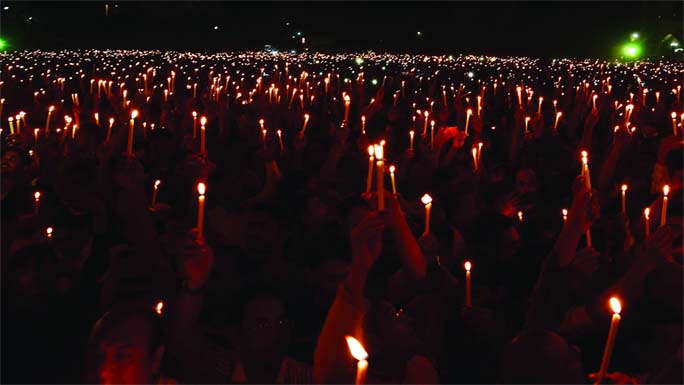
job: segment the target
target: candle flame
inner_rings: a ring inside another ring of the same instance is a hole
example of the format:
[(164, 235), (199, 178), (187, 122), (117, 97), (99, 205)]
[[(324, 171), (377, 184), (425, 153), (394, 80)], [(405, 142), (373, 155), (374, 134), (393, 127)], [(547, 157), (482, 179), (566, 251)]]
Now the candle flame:
[(197, 188), (199, 195), (203, 195), (205, 194), (206, 188), (205, 184), (200, 182), (199, 184), (198, 182)]
[(395, 171), (395, 166), (393, 165), (392, 164), (389, 168), (390, 173), (394, 173)]
[(650, 216), (650, 208), (645, 208), (644, 213), (645, 218), (648, 220)]
[(669, 193), (669, 185), (664, 185), (663, 188), (663, 193), (665, 197), (667, 197)]
[(470, 109), (467, 109), (467, 115), (470, 115), (468, 116), (472, 115), (472, 109), (468, 108)]
[(137, 110), (133, 110), (131, 113), (131, 119), (135, 119), (138, 115), (138, 111)]
[(265, 119), (260, 119), (259, 122), (260, 125), (263, 126), (265, 121), (263, 120)]
[(195, 119), (197, 116), (197, 112), (196, 111), (192, 111), (192, 115)]
[(164, 307), (164, 303), (161, 301), (159, 302), (158, 302), (155, 308), (155, 311), (158, 313), (156, 314), (162, 315), (163, 307)]
[(365, 116), (361, 116), (362, 123), (363, 122), (365, 122), (366, 121), (366, 117)]
[(40, 192), (36, 192), (34, 193), (34, 197), (37, 201), (40, 198), (41, 194)]
[(432, 199), (430, 195), (426, 193), (421, 198), (421, 202), (425, 205), (430, 204), (432, 201)]
[(206, 124), (207, 118), (203, 116), (202, 116), (200, 120), (201, 125), (204, 126)]
[(48, 227), (46, 230), (46, 234), (48, 235), (49, 238), (51, 236), (53, 232), (53, 228), (52, 227)]
[(55, 107), (54, 106), (50, 106), (49, 108), (49, 112), (50, 112), (54, 111)]
[(674, 119), (676, 119), (676, 114), (677, 116), (676, 112), (672, 112), (671, 114), (671, 118)]
[(611, 297), (609, 301), (610, 306), (614, 314), (620, 314), (621, 310), (621, 304), (618, 298), (614, 297)]
[(114, 118), (112, 117), (108, 119), (110, 120), (109, 121), (109, 122), (111, 126), (114, 122)]
[(562, 214), (563, 216), (567, 216), (568, 212), (568, 210), (566, 209), (562, 209)]
[(345, 337), (350, 352), (353, 357), (359, 361), (368, 359), (368, 354), (364, 348), (358, 340), (350, 336)]
[(368, 149), (368, 153), (370, 157), (373, 157), (374, 155), (374, 147), (373, 145), (369, 145)]
[(382, 144), (378, 145), (374, 145), (374, 150), (376, 159), (380, 161), (383, 160), (384, 150)]
[(158, 178), (156, 181), (155, 179), (154, 186), (156, 189), (160, 184), (161, 182)]
[(464, 264), (464, 266), (465, 270), (469, 272), (470, 270), (471, 272), (472, 265), (470, 261), (466, 261)]
[(309, 114), (304, 114), (304, 118), (307, 122), (309, 119)]
[(629, 187), (625, 184), (624, 183), (621, 187), (621, 190), (624, 192), (626, 192), (628, 188)]

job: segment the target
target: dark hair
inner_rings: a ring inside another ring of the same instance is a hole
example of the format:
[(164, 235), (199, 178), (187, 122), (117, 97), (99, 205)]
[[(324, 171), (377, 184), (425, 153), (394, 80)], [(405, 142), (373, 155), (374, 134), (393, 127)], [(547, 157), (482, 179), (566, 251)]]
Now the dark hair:
[(90, 338), (91, 344), (99, 340), (106, 340), (114, 337), (114, 331), (133, 321), (140, 321), (148, 332), (150, 353), (164, 343), (162, 318), (154, 311), (154, 304), (149, 304), (145, 306), (141, 304), (120, 303), (114, 306), (99, 319), (94, 326)]

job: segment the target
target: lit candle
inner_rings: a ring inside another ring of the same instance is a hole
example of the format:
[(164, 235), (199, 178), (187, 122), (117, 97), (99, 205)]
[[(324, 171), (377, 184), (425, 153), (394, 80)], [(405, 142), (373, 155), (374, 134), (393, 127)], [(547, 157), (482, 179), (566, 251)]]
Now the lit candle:
[(481, 157), (481, 150), (483, 146), (483, 144), (482, 142), (478, 142), (477, 147), (477, 156), (478, 162), (480, 161)]
[(28, 127), (28, 126), (25, 119), (26, 113), (23, 111), (22, 110), (19, 114), (19, 116), (21, 120), (22, 124), (24, 127), (24, 128)]
[(99, 115), (96, 111), (96, 113), (94, 113), (94, 117), (96, 122), (96, 126), (97, 125), (99, 126), (100, 124), (99, 119)]
[(355, 385), (360, 385), (365, 383), (365, 379), (368, 366), (368, 354), (360, 343), (355, 338), (350, 336), (345, 336), (351, 354), (357, 361), (357, 369), (356, 374)]
[(37, 191), (34, 194), (34, 214), (37, 215), (39, 214), (39, 204), (41, 193)]
[(197, 186), (197, 190), (199, 195), (198, 198), (198, 203), (197, 226), (197, 240), (200, 241), (203, 239), (203, 225), (204, 217), (205, 195), (206, 188), (205, 184), (200, 182)]
[(591, 191), (591, 182), (589, 169), (588, 164), (588, 152), (586, 151), (582, 151), (581, 154), (581, 158), (583, 166), (583, 173), (584, 175), (586, 188), (590, 191)]
[(413, 130), (411, 130), (409, 131), (410, 143), (410, 150), (413, 150), (414, 137), (415, 133)]
[(563, 223), (566, 224), (567, 220), (568, 210), (566, 209), (562, 209), (562, 211)]
[(529, 122), (531, 118), (528, 116), (529, 117), (525, 117), (525, 134), (528, 134), (529, 133), (528, 126)]
[(392, 189), (393, 195), (395, 195), (396, 197), (397, 191), (396, 193), (395, 176), (394, 174), (395, 170), (395, 166), (393, 165), (392, 164), (389, 168), (391, 180)]
[(541, 111), (542, 103), (544, 98), (541, 95), (538, 100), (538, 107), (537, 114), (540, 115), (541, 115)]
[(197, 84), (198, 83), (194, 83), (193, 86), (193, 99), (195, 99), (196, 98)]
[(161, 182), (158, 178), (157, 180), (155, 180), (153, 187), (153, 191), (151, 205), (153, 207), (157, 206), (156, 205), (158, 190), (159, 186)]
[(282, 131), (279, 128), (276, 132), (278, 137), (281, 153), (283, 150), (282, 132)]
[(430, 112), (426, 111), (424, 113), (425, 120), (424, 121), (424, 125), (423, 136), (424, 138), (427, 132), (428, 119), (429, 113)]
[(598, 97), (597, 93), (596, 95), (595, 93), (592, 98), (593, 106), (593, 110), (596, 110), (597, 109), (596, 105), (596, 101)]
[(9, 124), (10, 128), (10, 133), (13, 134), (15, 133), (14, 119), (15, 118), (10, 116), (8, 119)]
[(473, 146), (472, 151), (471, 149), (474, 165), (474, 171), (477, 172), (478, 168), (477, 152), (477, 148)]
[(557, 100), (553, 100), (554, 113), (557, 113)]
[(430, 124), (431, 124), (431, 129), (430, 146), (432, 148), (434, 148), (434, 132), (435, 122), (433, 119)]
[(477, 114), (478, 118), (480, 116), (481, 106), (481, 96), (477, 96)]
[(107, 144), (110, 140), (111, 133), (114, 122), (114, 118), (112, 117), (110, 118), (109, 119), (109, 125), (106, 138), (106, 139)]
[(363, 116), (361, 117), (362, 127), (362, 134), (365, 134), (365, 124), (366, 120), (365, 116)]
[(421, 198), (421, 202), (424, 204), (425, 208), (425, 226), (424, 233), (422, 234), (426, 235), (429, 234), (430, 230), (430, 216), (432, 201), (432, 199), (430, 195), (426, 193)]
[(628, 188), (629, 187), (625, 184), (624, 183), (621, 187), (622, 198), (621, 201), (621, 211), (623, 216), (627, 215), (626, 214), (626, 192)]
[(466, 295), (466, 307), (472, 307), (471, 298), (471, 269), (472, 265), (470, 261), (465, 261), (464, 266), (466, 274), (466, 289), (465, 287), (466, 292), (465, 297)]
[(197, 138), (196, 137), (197, 131), (197, 113), (196, 111), (192, 111), (193, 121), (193, 139)]
[(648, 90), (649, 89), (644, 88), (642, 92), (642, 104), (645, 108), (646, 106), (646, 101)]
[(200, 146), (201, 154), (206, 155), (206, 131), (205, 127), (206, 121), (206, 117), (202, 116), (200, 120), (201, 129), (200, 136)]
[(516, 87), (517, 95), (518, 99), (519, 107), (522, 108), (521, 93), (522, 90), (520, 86), (518, 86)]
[(609, 301), (610, 306), (613, 312), (613, 314), (609, 331), (600, 368), (595, 384), (600, 384), (606, 374), (611, 356), (620, 320), (621, 304), (619, 300), (615, 297), (611, 297)]
[(162, 315), (164, 304), (164, 302), (160, 301), (159, 301), (155, 307), (155, 311), (158, 315)]
[(131, 114), (131, 118), (130, 120), (128, 137), (127, 150), (128, 156), (132, 156), (133, 154), (133, 141), (134, 131), (135, 119), (138, 115), (138, 111), (137, 110), (133, 110)]
[(304, 120), (301, 132), (300, 131), (300, 136), (303, 137), (305, 132), (306, 127), (309, 120), (309, 114), (304, 114)]
[(50, 106), (50, 108), (48, 108), (48, 116), (46, 120), (45, 121), (45, 132), (46, 136), (47, 134), (50, 129), (50, 116), (52, 115), (52, 111), (56, 110), (55, 109), (55, 106)]
[(562, 113), (563, 112), (559, 111), (556, 113), (556, 117), (553, 129), (557, 129), (559, 120), (562, 115)]
[(646, 207), (644, 211), (645, 225), (645, 237), (647, 240), (650, 236), (650, 208)]
[(468, 129), (470, 117), (472, 114), (472, 109), (468, 108), (470, 109), (467, 109), (466, 120), (465, 126), (465, 130), (464, 130), (466, 135), (468, 135)]
[(675, 137), (677, 134), (677, 128), (676, 119), (677, 115), (676, 112), (672, 112), (671, 115), (672, 124), (673, 134)]
[(375, 152), (376, 164), (377, 186), (378, 206), (378, 210), (383, 211), (384, 209), (384, 155), (384, 149), (382, 144), (380, 145), (375, 145), (374, 152)]
[(659, 103), (660, 97), (660, 92), (658, 91), (655, 92), (656, 99), (656, 103)]
[(370, 193), (372, 185), (372, 179), (374, 160), (374, 147), (373, 145), (369, 145), (368, 149), (369, 159), (368, 171), (367, 175), (366, 190), (367, 193)]
[(51, 239), (53, 234), (53, 228), (51, 227), (47, 227), (46, 229), (46, 233), (47, 239)]
[(350, 103), (350, 99), (349, 95), (345, 95), (344, 97), (344, 101), (345, 111), (344, 120), (345, 122), (348, 121), (349, 111)]
[(669, 192), (669, 187), (670, 186), (667, 185), (663, 186), (663, 199), (661, 213), (660, 223), (660, 227), (661, 227), (665, 226), (666, 222), (667, 212), (668, 196)]
[(523, 220), (523, 211), (518, 211), (517, 214), (520, 222), (524, 221)]
[(625, 118), (625, 122), (629, 122), (630, 120), (633, 109), (633, 104), (628, 104), (625, 108), (626, 113)]

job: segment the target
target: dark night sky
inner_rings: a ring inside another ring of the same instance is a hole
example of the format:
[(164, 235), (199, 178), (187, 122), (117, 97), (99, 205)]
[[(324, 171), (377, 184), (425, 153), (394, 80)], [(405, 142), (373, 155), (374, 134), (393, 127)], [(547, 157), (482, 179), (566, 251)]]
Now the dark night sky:
[(110, 16), (104, 17), (105, 1), (75, 2), (3, 2), (1, 29), (2, 35), (11, 45), (11, 49), (102, 48), (146, 48), (188, 50), (231, 50), (262, 49), (265, 43), (286, 49), (296, 41), (290, 35), (300, 30), (307, 38), (310, 49), (330, 52), (366, 50), (419, 53), (465, 53), (503, 55), (524, 55), (538, 57), (611, 57), (613, 47), (627, 38), (630, 32), (638, 30), (651, 46), (670, 32), (682, 41), (682, 2), (383, 2), (213, 2), (191, 1), (165, 2), (110, 2)]

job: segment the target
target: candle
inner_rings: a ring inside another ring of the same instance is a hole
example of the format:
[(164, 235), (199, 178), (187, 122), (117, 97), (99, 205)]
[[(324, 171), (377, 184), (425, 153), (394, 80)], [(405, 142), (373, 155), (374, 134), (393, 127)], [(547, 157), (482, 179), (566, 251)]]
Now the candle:
[(409, 131), (410, 143), (410, 150), (413, 150), (414, 137), (415, 133), (413, 130), (411, 130)]
[(196, 137), (197, 131), (197, 113), (196, 111), (192, 111), (193, 121), (193, 139), (197, 138)]
[(631, 115), (631, 114), (633, 110), (633, 104), (628, 104), (625, 108), (626, 113), (625, 118), (625, 122), (629, 122)]
[(153, 187), (153, 191), (151, 205), (153, 207), (157, 206), (156, 205), (158, 190), (159, 186), (161, 182), (158, 178), (157, 180), (155, 180)]
[(557, 113), (557, 100), (553, 100), (554, 113)]
[(158, 315), (162, 315), (164, 304), (164, 302), (160, 301), (159, 301), (155, 307), (155, 311)]
[(558, 123), (559, 122), (561, 115), (562, 117), (562, 112), (558, 111), (556, 114), (556, 117), (553, 129), (557, 129)]
[(658, 92), (655, 92), (656, 99), (656, 103), (659, 103), (660, 97), (660, 92), (656, 91)]
[(397, 193), (396, 191), (395, 178), (394, 174), (395, 170), (395, 166), (393, 165), (392, 164), (389, 168), (391, 180), (392, 190), (393, 195), (397, 196), (396, 195)]
[(471, 298), (471, 269), (472, 265), (470, 261), (465, 261), (464, 266), (466, 273), (466, 307), (472, 307)]
[(351, 354), (357, 361), (357, 369), (356, 374), (355, 385), (360, 385), (365, 383), (365, 379), (368, 366), (368, 354), (360, 343), (355, 338), (350, 336), (345, 336)]
[(478, 118), (480, 116), (481, 106), (481, 96), (477, 96), (477, 114)]
[(649, 89), (644, 88), (642, 92), (643, 93), (642, 100), (642, 104), (645, 108), (646, 106), (646, 101), (648, 90)]
[(473, 147), (472, 150), (471, 150), (474, 163), (474, 171), (477, 172), (478, 168), (477, 152), (477, 148)]
[(608, 335), (600, 368), (595, 384), (600, 384), (604, 377), (607, 371), (613, 348), (615, 341), (616, 335), (620, 320), (621, 304), (619, 300), (615, 297), (611, 297), (609, 301), (610, 306), (613, 312), (613, 314)]
[(132, 147), (133, 149), (133, 140), (134, 132), (135, 118), (136, 118), (138, 114), (138, 110), (133, 110), (131, 114), (131, 118), (130, 120), (128, 137), (127, 150), (128, 156), (132, 156), (133, 152)]
[(345, 108), (344, 121), (347, 122), (348, 120), (350, 103), (350, 99), (349, 95), (345, 95), (344, 98), (344, 104)]
[(465, 126), (465, 130), (464, 130), (466, 135), (468, 135), (468, 129), (470, 117), (472, 114), (472, 109), (468, 108), (470, 109), (467, 109), (467, 113)]
[(591, 191), (591, 181), (589, 169), (588, 164), (588, 152), (586, 151), (582, 151), (581, 154), (581, 158), (583, 166), (583, 176), (584, 174), (586, 188), (590, 191)]
[(669, 187), (670, 186), (666, 185), (664, 186), (663, 187), (663, 199), (661, 213), (660, 223), (660, 227), (662, 227), (666, 225), (667, 210)]
[(372, 184), (372, 179), (374, 160), (374, 147), (373, 145), (369, 145), (368, 149), (369, 159), (368, 171), (367, 175), (366, 190), (367, 193), (370, 193)]
[(646, 207), (644, 211), (645, 225), (645, 237), (646, 239), (650, 237), (650, 208)]
[(195, 99), (196, 98), (197, 84), (198, 83), (194, 83), (193, 86), (193, 99)]
[(37, 191), (34, 194), (34, 214), (37, 215), (39, 214), (39, 204), (41, 193)]
[(425, 120), (424, 121), (424, 125), (423, 136), (424, 138), (427, 132), (428, 119), (429, 113), (430, 112), (426, 111), (424, 113)]
[(377, 181), (378, 210), (383, 211), (384, 209), (384, 158), (384, 149), (382, 144), (380, 145), (375, 145), (374, 151), (375, 153), (376, 163), (377, 171), (376, 169)]
[(481, 157), (481, 150), (483, 146), (483, 144), (482, 142), (478, 142), (477, 147), (477, 158), (478, 162), (480, 161)]
[(110, 118), (109, 119), (109, 125), (106, 138), (106, 139), (107, 144), (110, 140), (111, 133), (114, 122), (114, 118), (112, 117)]
[(523, 220), (523, 211), (518, 211), (517, 214), (520, 222), (524, 221)]
[(198, 198), (198, 203), (197, 226), (197, 240), (202, 242), (203, 238), (203, 225), (204, 217), (205, 195), (206, 188), (205, 184), (200, 182), (197, 186), (197, 190), (199, 195)]
[(78, 129), (78, 125), (74, 124), (72, 130), (72, 140), (75, 139), (75, 136)]
[(94, 113), (94, 117), (96, 122), (96, 126), (97, 125), (99, 126), (100, 124), (99, 119), (99, 115), (96, 111), (96, 113)]
[(309, 120), (309, 114), (304, 114), (304, 120), (301, 132), (300, 131), (300, 136), (303, 137), (305, 132), (306, 127)]
[(421, 202), (424, 204), (425, 208), (425, 226), (424, 233), (422, 234), (426, 235), (429, 234), (430, 230), (430, 216), (432, 201), (432, 199), (430, 195), (426, 193), (421, 198)]
[(9, 124), (10, 128), (10, 133), (13, 134), (15, 133), (14, 118), (10, 116), (8, 119)]
[(51, 227), (47, 227), (46, 230), (46, 235), (48, 239), (51, 239), (53, 234), (53, 228)]
[(522, 90), (520, 86), (518, 86), (516, 87), (517, 95), (518, 99), (519, 107), (522, 108), (521, 96), (521, 92)]
[(363, 116), (361, 117), (362, 127), (362, 134), (365, 134), (365, 124), (366, 120), (365, 116)]
[(430, 146), (432, 148), (434, 148), (434, 132), (435, 122), (433, 119), (430, 124), (431, 124), (431, 129)]
[(567, 220), (568, 210), (566, 209), (562, 209), (562, 211), (563, 223), (566, 224)]
[(202, 116), (200, 120), (201, 127), (200, 138), (200, 150), (201, 154), (206, 155), (206, 134), (205, 136), (206, 131), (205, 127), (206, 121), (206, 117)]
[(528, 126), (529, 122), (531, 118), (528, 116), (529, 117), (525, 117), (525, 134), (528, 134), (529, 133)]
[(596, 110), (597, 109), (596, 105), (596, 101), (598, 97), (597, 93), (596, 95), (595, 93), (592, 98), (593, 106), (593, 110)]
[(540, 115), (541, 115), (541, 111), (542, 103), (544, 98), (541, 95), (538, 100), (538, 107), (537, 114)]
[(677, 116), (676, 112), (672, 112), (671, 115), (672, 123), (673, 135), (675, 136), (677, 135), (677, 131), (676, 118)]
[(26, 113), (23, 111), (22, 110), (19, 114), (19, 116), (23, 125), (25, 128), (28, 127), (25, 119)]
[(629, 187), (625, 184), (624, 183), (621, 187), (622, 198), (621, 201), (621, 212), (624, 217), (626, 214), (626, 192), (628, 188)]
[(282, 131), (279, 128), (276, 132), (278, 137), (281, 153), (283, 150), (282, 132)]

